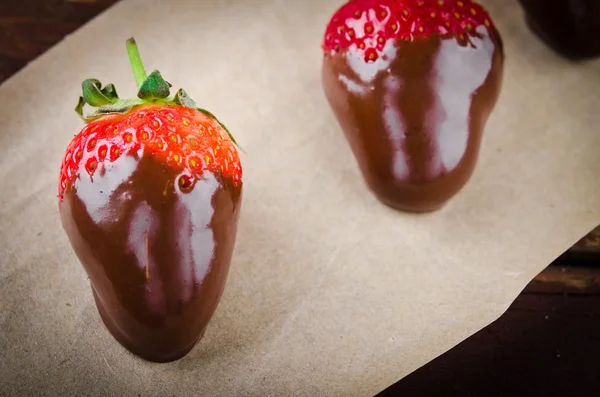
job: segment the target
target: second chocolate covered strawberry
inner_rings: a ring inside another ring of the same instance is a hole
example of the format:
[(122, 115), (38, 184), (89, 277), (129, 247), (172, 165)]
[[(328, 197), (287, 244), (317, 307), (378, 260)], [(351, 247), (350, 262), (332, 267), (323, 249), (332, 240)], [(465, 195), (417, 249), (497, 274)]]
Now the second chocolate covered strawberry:
[[(68, 146), (62, 163), (59, 185), (59, 208), (63, 226), (72, 245), (89, 278), (94, 299), (103, 322), (114, 337), (130, 351), (147, 360), (163, 362), (178, 359), (188, 352), (202, 335), (218, 304), (224, 289), (235, 243), (242, 196), (242, 170), (238, 153), (229, 132), (211, 113), (196, 106), (182, 89), (171, 97), (170, 86), (156, 70), (146, 77), (135, 42), (130, 39), (127, 46), (139, 90), (138, 99), (120, 100), (113, 85), (103, 86), (95, 79), (86, 80), (77, 110), (87, 124)], [(96, 108), (92, 114), (83, 115), (85, 104)]]
[(418, 212), (438, 210), (467, 183), (477, 162), (483, 130), (498, 98), (502, 81), (504, 58), (502, 41), (487, 12), (479, 5), (469, 0), (353, 0), (342, 6), (333, 16), (326, 30), (323, 44), (324, 54), (322, 76), (325, 94), (349, 143), (368, 186), (383, 203), (400, 210)]

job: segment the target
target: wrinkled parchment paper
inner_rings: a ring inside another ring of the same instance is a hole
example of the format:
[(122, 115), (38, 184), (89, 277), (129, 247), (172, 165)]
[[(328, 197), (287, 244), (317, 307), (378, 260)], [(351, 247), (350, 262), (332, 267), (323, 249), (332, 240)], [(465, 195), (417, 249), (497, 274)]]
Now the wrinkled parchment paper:
[[(600, 221), (600, 95), (600, 62), (573, 64), (557, 57), (528, 32), (516, 1), (484, 0), (503, 35), (507, 54), (506, 72), (501, 99), (489, 122), (478, 167), (469, 185), (441, 212), (421, 216), (398, 213), (380, 205), (366, 189), (350, 151), (325, 100), (320, 83), (321, 39), (325, 24), (342, 0), (184, 1), (124, 0), (55, 47), (0, 87), (0, 325), (0, 394), (56, 395), (367, 396), (375, 394), (447, 350), (499, 317), (529, 280)], [(183, 86), (200, 105), (211, 110), (228, 125), (244, 149), (245, 195), (236, 248), (226, 292), (204, 339), (185, 359), (169, 364), (145, 363), (126, 352), (109, 334), (99, 319), (86, 276), (62, 231), (57, 210), (57, 178), (63, 149), (83, 125), (73, 110), (83, 79), (91, 77), (116, 84), (122, 98), (136, 93), (123, 43), (135, 35), (148, 70), (158, 68), (175, 87)]]

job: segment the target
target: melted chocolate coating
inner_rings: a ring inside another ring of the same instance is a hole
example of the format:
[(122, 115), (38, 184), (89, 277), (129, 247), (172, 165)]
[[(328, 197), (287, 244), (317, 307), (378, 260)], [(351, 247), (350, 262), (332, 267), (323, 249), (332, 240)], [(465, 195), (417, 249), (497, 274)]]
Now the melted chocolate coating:
[(519, 0), (525, 12), (527, 22), (532, 31), (544, 42), (555, 51), (567, 58), (575, 60), (600, 56), (600, 1), (596, 0)]
[(131, 352), (147, 360), (158, 362), (172, 361), (182, 357), (190, 351), (202, 335), (217, 306), (224, 289), (235, 242), (242, 195), (242, 184), (235, 185), (228, 179), (206, 172), (188, 189), (179, 188), (177, 172), (149, 156), (136, 153), (121, 158), (95, 173), (92, 180), (85, 173), (69, 188), (59, 206), (62, 222), (73, 247), (90, 280), (95, 301), (103, 322), (114, 337)]
[(470, 177), (477, 161), (483, 129), (499, 95), (503, 74), (504, 54), (500, 35), (494, 29), (491, 37), (485, 29), (478, 31), (478, 38), (471, 38), (472, 45), (465, 41), (459, 43), (455, 38), (442, 38), (436, 35), (407, 42), (399, 40), (387, 42), (381, 57), (368, 65), (356, 51), (349, 49), (334, 55), (326, 54), (323, 62), (322, 77), (325, 94), (345, 134), (368, 186), (383, 203), (400, 210), (412, 212), (424, 212), (439, 209), (464, 186)]

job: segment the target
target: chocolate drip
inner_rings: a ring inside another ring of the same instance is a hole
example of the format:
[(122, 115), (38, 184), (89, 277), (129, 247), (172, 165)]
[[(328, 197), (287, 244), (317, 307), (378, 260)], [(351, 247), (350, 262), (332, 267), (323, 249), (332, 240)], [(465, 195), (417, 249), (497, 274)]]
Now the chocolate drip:
[(147, 360), (161, 362), (172, 361), (185, 355), (197, 342), (216, 309), (225, 285), (235, 241), (242, 194), (241, 185), (235, 185), (228, 179), (206, 172), (191, 186), (182, 189), (178, 182), (181, 175), (153, 158), (140, 153), (125, 156), (95, 173), (93, 179), (83, 176), (68, 190), (59, 205), (62, 221), (76, 253), (90, 279), (94, 298), (103, 321), (114, 337), (131, 352)]

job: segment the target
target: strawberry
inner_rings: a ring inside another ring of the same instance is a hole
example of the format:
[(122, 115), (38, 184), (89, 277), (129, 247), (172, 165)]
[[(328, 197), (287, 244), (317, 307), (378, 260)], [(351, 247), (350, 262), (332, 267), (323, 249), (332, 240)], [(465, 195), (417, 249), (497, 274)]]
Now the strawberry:
[[(59, 209), (63, 226), (75, 252), (90, 280), (94, 299), (104, 324), (116, 339), (131, 352), (147, 360), (162, 362), (175, 360), (187, 354), (203, 333), (217, 306), (224, 288), (235, 242), (242, 195), (242, 168), (234, 139), (213, 114), (199, 107), (182, 89), (171, 97), (170, 86), (157, 70), (146, 76), (134, 39), (129, 39), (127, 49), (139, 90), (137, 99), (120, 100), (113, 85), (102, 86), (97, 79), (88, 79), (82, 83), (83, 93), (76, 110), (87, 124), (71, 141), (63, 158), (59, 182)], [(97, 108), (92, 113), (84, 115), (85, 105)]]
[(342, 5), (332, 17), (324, 33), (322, 76), (325, 95), (349, 143), (366, 183), (380, 201), (396, 209), (414, 212), (438, 210), (464, 186), (472, 174), (478, 156), (482, 131), (499, 95), (503, 71), (504, 56), (501, 38), (486, 10), (471, 0), (354, 0)]
[(556, 0), (552, 2), (541, 0), (519, 0), (525, 14), (527, 23), (533, 32), (544, 42), (558, 53), (569, 59), (577, 60), (591, 58), (600, 56), (600, 16), (600, 2), (596, 0)]

